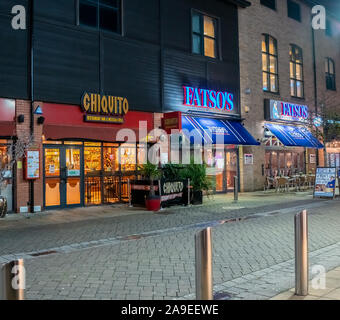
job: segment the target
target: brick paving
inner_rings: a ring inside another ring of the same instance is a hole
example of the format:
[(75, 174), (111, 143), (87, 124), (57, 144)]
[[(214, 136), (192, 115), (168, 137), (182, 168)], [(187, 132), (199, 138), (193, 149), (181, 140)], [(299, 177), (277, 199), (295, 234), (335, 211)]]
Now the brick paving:
[[(310, 249), (313, 263), (323, 264), (327, 270), (340, 265), (340, 235), (338, 231), (340, 226), (339, 201), (325, 201), (313, 200), (308, 195), (275, 195), (275, 202), (273, 197), (255, 196), (256, 200), (248, 198), (238, 203), (218, 201), (199, 207), (171, 209), (161, 214), (152, 214), (144, 212), (127, 216), (101, 217), (96, 216), (88, 219), (61, 223), (61, 217), (57, 222), (31, 226), (18, 220), (15, 227), (2, 228), (0, 232), (2, 258), (16, 254), (20, 257), (27, 255), (25, 262), (27, 278), (26, 299), (193, 299), (195, 290), (194, 249), (194, 234), (206, 223), (216, 225), (213, 230), (214, 245), (213, 250), (215, 292), (230, 293), (233, 299), (268, 299), (292, 287), (294, 247), (293, 234), (293, 215), (306, 206), (309, 209)], [(26, 253), (46, 250), (54, 247), (57, 253), (44, 256), (32, 257)], [(218, 225), (219, 219), (230, 219), (228, 223)], [(41, 217), (49, 219), (50, 215)]]

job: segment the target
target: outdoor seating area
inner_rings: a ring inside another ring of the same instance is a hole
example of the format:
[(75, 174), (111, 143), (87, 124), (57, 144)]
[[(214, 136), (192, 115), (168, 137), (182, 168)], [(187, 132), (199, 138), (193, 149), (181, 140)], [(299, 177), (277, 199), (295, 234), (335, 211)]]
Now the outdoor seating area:
[(305, 191), (313, 188), (315, 183), (315, 174), (298, 174), (300, 175), (284, 176), (279, 176), (273, 177), (267, 176), (266, 181), (264, 187), (264, 191), (272, 189), (275, 189), (276, 192)]

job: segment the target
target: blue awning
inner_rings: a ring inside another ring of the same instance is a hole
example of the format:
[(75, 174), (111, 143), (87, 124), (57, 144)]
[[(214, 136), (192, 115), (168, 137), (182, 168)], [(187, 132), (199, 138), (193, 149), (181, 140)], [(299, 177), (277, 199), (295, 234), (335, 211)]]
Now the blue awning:
[(182, 129), (184, 133), (189, 139), (191, 144), (222, 144), (229, 145), (231, 144), (236, 145), (260, 145), (260, 143), (255, 140), (239, 121), (226, 120), (196, 117), (182, 116)]
[(303, 127), (299, 127), (293, 126), (283, 125), (267, 123), (265, 126), (286, 146), (295, 147), (304, 147), (311, 148), (320, 149), (324, 147), (317, 138), (313, 136), (309, 130)]

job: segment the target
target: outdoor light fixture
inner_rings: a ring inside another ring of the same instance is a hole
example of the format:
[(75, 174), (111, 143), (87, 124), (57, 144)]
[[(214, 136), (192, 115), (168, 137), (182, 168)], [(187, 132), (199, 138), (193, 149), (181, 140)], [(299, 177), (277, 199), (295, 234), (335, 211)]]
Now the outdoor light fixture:
[(17, 119), (18, 123), (23, 123), (24, 122), (24, 118), (25, 118), (23, 114), (22, 114), (18, 116)]
[(38, 116), (37, 123), (39, 124), (43, 124), (45, 120), (46, 119), (42, 116), (40, 116), (39, 118)]

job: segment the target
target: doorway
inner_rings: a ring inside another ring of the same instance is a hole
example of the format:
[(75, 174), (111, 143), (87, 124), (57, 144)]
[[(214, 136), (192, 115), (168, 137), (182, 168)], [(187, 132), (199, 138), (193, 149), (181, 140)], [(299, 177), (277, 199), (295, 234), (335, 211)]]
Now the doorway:
[(50, 147), (45, 145), (44, 152), (44, 203), (46, 208), (63, 208), (81, 206), (83, 203), (83, 173), (82, 171), (83, 165), (82, 161), (83, 157), (83, 148), (78, 146), (54, 145)]

